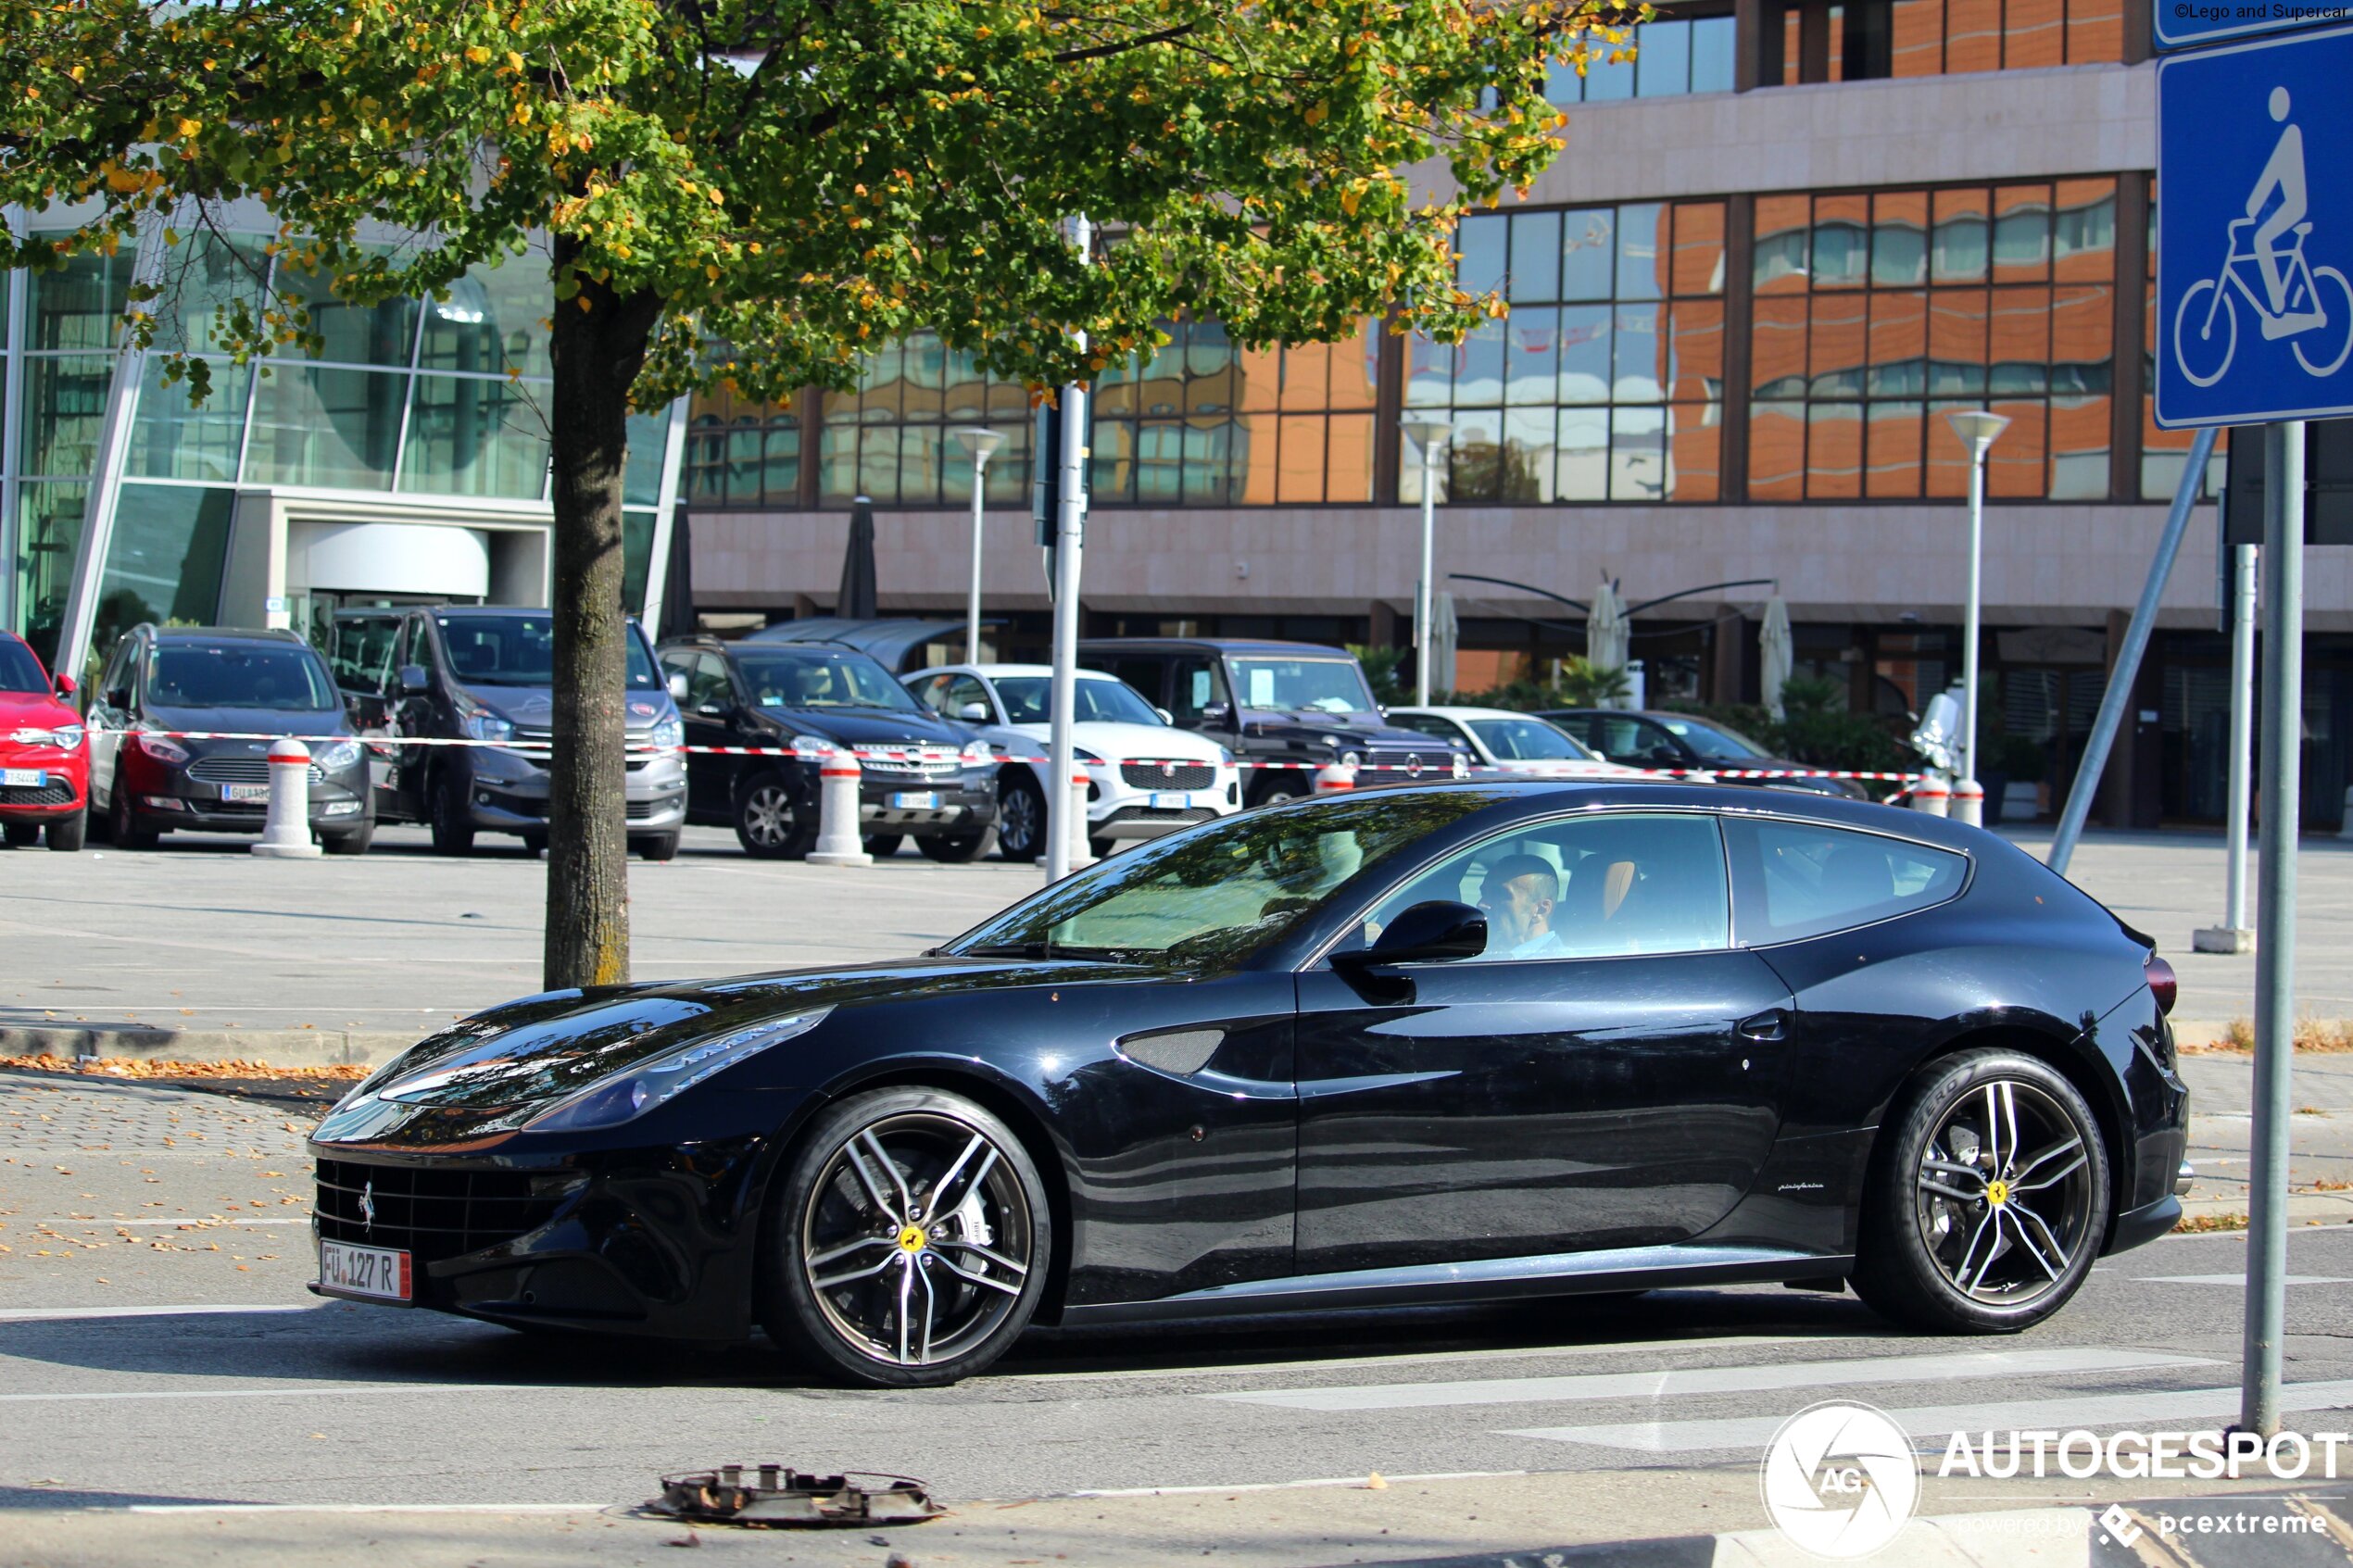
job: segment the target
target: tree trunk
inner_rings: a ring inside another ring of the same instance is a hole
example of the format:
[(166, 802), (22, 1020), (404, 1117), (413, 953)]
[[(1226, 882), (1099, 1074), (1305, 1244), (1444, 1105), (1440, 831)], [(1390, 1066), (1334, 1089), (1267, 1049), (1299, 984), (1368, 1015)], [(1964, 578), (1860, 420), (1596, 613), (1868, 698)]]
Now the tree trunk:
[[(629, 395), (661, 307), (652, 295), (620, 296), (585, 279), (577, 297), (556, 302), (551, 344), (554, 381), (551, 403), (553, 529), (553, 735), (543, 972), (547, 989), (625, 983), (629, 978), (624, 700), (626, 668), (623, 508)], [(558, 269), (571, 259), (569, 245), (558, 241)]]

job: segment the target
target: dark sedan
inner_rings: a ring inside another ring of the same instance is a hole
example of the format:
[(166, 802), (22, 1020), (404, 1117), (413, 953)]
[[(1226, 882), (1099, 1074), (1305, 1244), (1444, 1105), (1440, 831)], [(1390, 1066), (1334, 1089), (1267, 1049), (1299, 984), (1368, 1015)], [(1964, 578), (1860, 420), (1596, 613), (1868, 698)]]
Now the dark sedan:
[(1330, 796), (1212, 822), (1155, 840), (1040, 891), (943, 947), (902, 962), (547, 994), (484, 1011), (422, 1043), (356, 1088), (315, 1132), (321, 1293), (448, 1311), (527, 1328), (597, 1328), (712, 1341), (766, 1333), (841, 1380), (900, 1386), (945, 1383), (986, 1368), (1025, 1327), (1756, 1282), (1854, 1287), (1880, 1311), (1931, 1333), (2015, 1332), (2057, 1311), (2103, 1254), (2148, 1241), (2176, 1223), (2187, 1109), (2168, 1021), (2173, 976), (2143, 938), (2045, 866), (1982, 830), (1872, 805), (1666, 784), (1495, 782)]
[[(1593, 709), (1546, 710), (1538, 715), (1556, 723), (1611, 762), (1650, 769), (1810, 771), (1808, 764), (1776, 756), (1731, 727), (1691, 714), (1669, 711), (1635, 712)], [(1856, 781), (1817, 777), (1732, 779), (1724, 782), (1856, 799), (1869, 799), (1869, 793)]]

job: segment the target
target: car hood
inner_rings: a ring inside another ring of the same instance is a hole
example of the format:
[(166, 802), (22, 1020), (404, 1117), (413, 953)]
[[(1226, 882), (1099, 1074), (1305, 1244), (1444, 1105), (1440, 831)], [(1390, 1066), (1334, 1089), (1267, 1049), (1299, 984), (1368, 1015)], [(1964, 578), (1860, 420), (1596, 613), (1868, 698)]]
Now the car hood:
[[(1085, 721), (1072, 725), (1073, 744), (1107, 759), (1195, 759), (1215, 763), (1223, 748), (1206, 736), (1171, 727), (1112, 721)], [(1042, 722), (1000, 727), (1000, 732), (1038, 743), (1041, 750), (1051, 739), (1051, 726)]]
[[(550, 688), (502, 686), (466, 686), (466, 693), (482, 706), (521, 729), (551, 730), (554, 724), (554, 698)], [(646, 730), (669, 715), (671, 709), (666, 694), (644, 689), (627, 692), (624, 709), (625, 726), (632, 730)]]
[(815, 709), (766, 706), (754, 709), (759, 715), (794, 733), (811, 734), (848, 746), (940, 746), (960, 750), (971, 737), (971, 731), (958, 729), (923, 713), (883, 709), (865, 710), (831, 708)]
[(81, 715), (68, 704), (45, 693), (0, 692), (0, 738), (19, 728), (52, 728), (63, 724), (79, 724), (82, 722)]
[[(147, 728), (170, 732), (218, 733), (243, 735), (292, 736), (344, 736), (353, 733), (343, 709), (300, 710), (246, 708), (171, 708), (149, 706), (145, 714)], [(202, 750), (212, 745), (233, 748), (248, 742), (192, 742), (192, 749)]]
[[(827, 969), (546, 993), (489, 1009), (422, 1041), (368, 1079), (319, 1125), (314, 1143), (370, 1142), (401, 1131), (404, 1140), (438, 1143), (510, 1135), (544, 1106), (688, 1043), (824, 1008), (838, 1011), (976, 992), (1109, 979), (1140, 980), (1150, 972), (1082, 960), (1016, 960), (941, 957)], [(774, 1047), (784, 1053), (804, 1048), (800, 1040)]]

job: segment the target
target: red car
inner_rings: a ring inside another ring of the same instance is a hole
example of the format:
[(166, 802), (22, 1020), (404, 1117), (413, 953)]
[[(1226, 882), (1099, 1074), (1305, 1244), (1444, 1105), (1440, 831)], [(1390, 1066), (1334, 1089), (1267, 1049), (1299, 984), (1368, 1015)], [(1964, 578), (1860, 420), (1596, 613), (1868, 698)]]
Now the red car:
[(71, 676), (59, 675), (53, 684), (37, 655), (17, 635), (0, 631), (0, 832), (10, 847), (29, 847), (45, 832), (49, 849), (77, 851), (84, 843), (89, 778), (88, 754), (82, 716), (59, 698), (76, 689)]

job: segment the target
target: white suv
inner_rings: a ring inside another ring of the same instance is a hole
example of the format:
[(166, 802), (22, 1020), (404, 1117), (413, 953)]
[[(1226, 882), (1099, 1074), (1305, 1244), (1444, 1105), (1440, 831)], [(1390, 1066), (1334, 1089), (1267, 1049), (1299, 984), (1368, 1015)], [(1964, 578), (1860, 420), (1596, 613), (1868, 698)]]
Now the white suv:
[[(1107, 855), (1124, 841), (1153, 837), (1196, 822), (1237, 811), (1240, 801), (1239, 772), (1231, 756), (1213, 739), (1171, 726), (1166, 717), (1124, 683), (1107, 674), (1077, 671), (1073, 737), (1076, 763), (1088, 782), (1088, 834), (1093, 854)], [(921, 671), (900, 677), (920, 704), (943, 719), (971, 726), (1008, 758), (999, 775), (999, 845), (1007, 859), (1032, 859), (1045, 852), (1051, 668), (1041, 664), (954, 665)]]

